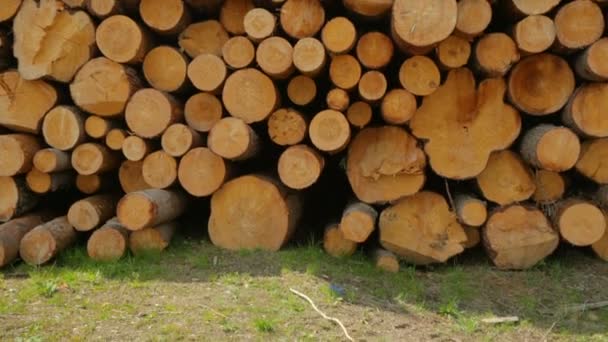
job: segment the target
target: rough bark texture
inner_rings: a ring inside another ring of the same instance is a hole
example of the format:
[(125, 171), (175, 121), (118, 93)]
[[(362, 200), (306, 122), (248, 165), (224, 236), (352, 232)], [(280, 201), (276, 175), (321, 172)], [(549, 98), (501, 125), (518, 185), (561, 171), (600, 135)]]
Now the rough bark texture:
[(38, 226), (29, 232), (21, 239), (19, 251), (21, 258), (27, 263), (33, 265), (40, 265), (46, 263), (56, 256), (62, 251), (69, 247), (76, 242), (76, 232), (64, 215)]

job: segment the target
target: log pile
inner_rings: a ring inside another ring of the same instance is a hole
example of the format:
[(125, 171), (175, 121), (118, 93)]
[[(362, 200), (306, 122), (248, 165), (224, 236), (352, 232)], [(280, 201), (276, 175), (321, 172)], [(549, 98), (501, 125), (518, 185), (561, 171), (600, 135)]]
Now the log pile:
[[(592, 0), (341, 0), (297, 0), (275, 1), (241, 0), (136, 0), (112, 1), (4, 0), (0, 10), (0, 223), (0, 267), (19, 257), (30, 264), (44, 264), (85, 236), (90, 257), (97, 260), (118, 260), (130, 250), (134, 254), (165, 249), (179, 230), (182, 215), (196, 215), (200, 229), (208, 231), (211, 242), (222, 248), (280, 250), (294, 237), (320, 233), (326, 252), (334, 256), (348, 256), (364, 248), (379, 268), (395, 273), (401, 260), (418, 265), (443, 262), (481, 243), (498, 269), (525, 269), (551, 254), (561, 244), (588, 248), (608, 261), (608, 39), (605, 35), (606, 1)], [(48, 210), (52, 202), (64, 200), (63, 210)]]

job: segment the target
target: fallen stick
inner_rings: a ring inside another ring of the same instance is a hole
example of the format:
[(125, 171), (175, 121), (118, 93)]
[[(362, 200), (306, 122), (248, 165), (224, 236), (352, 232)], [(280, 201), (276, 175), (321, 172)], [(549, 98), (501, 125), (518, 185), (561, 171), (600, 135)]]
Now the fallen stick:
[(588, 303), (566, 307), (565, 311), (568, 313), (572, 313), (577, 312), (591, 310), (602, 308), (608, 306), (608, 299), (607, 301), (603, 301), (592, 303)]
[(487, 324), (496, 324), (511, 323), (515, 323), (519, 322), (519, 318), (516, 316), (507, 316), (505, 317), (494, 317), (482, 319), (481, 322)]

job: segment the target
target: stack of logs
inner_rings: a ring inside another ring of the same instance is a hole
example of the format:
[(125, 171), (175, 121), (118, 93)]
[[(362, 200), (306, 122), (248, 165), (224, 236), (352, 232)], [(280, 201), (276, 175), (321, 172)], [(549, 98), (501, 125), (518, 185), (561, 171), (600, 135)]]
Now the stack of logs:
[[(187, 212), (205, 212), (196, 198), (209, 198), (210, 217), (198, 217), (199, 229), (207, 229), (212, 243), (223, 248), (280, 250), (293, 236), (306, 202), (320, 199), (306, 195), (312, 190), (345, 199), (336, 220), (325, 216), (324, 249), (334, 256), (352, 255), (364, 242), (379, 267), (394, 271), (400, 267), (397, 258), (419, 265), (442, 262), (482, 242), (497, 268), (528, 269), (553, 252), (560, 243), (590, 247), (600, 258), (608, 260), (608, 55), (608, 37), (604, 38), (607, 0), (69, 0), (1, 0), (0, 15), (0, 221), (0, 267), (19, 257), (31, 264), (44, 264), (85, 235), (89, 255), (96, 260), (116, 260), (126, 253), (165, 249), (179, 225), (176, 220)], [(49, 203), (74, 196), (51, 196), (77, 191), (81, 195), (62, 212), (48, 210)], [(323, 173), (342, 168), (340, 177), (321, 184)], [(350, 191), (342, 191), (339, 182), (348, 182)]]

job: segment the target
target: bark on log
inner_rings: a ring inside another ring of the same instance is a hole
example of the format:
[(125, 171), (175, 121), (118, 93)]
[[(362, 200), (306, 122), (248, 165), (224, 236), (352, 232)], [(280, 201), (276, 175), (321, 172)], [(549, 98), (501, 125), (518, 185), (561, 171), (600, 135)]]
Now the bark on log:
[(205, 21), (191, 24), (179, 35), (178, 42), (180, 49), (192, 58), (194, 58), (201, 54), (207, 53), (222, 56), (222, 48), (229, 38), (228, 34), (220, 22), (216, 20), (207, 20)]
[(517, 153), (507, 150), (492, 153), (489, 159), (486, 167), (477, 177), (477, 184), (483, 196), (488, 200), (501, 205), (506, 205), (527, 200), (534, 194), (536, 187), (533, 173), (530, 169), (522, 160)]
[(5, 222), (26, 213), (34, 208), (38, 203), (40, 198), (28, 189), (24, 178), (7, 177), (1, 176), (0, 179), (0, 222)]
[(562, 198), (566, 190), (566, 179), (560, 173), (544, 170), (537, 170), (535, 173), (535, 179), (536, 189), (532, 197), (532, 200), (537, 203), (546, 204), (554, 203)]
[(139, 7), (139, 12), (144, 23), (155, 32), (161, 35), (176, 35), (184, 30), (191, 21), (191, 16), (187, 7), (182, 0), (141, 0)]
[(124, 140), (122, 148), (122, 152), (126, 159), (130, 161), (141, 161), (150, 153), (154, 151), (155, 147), (153, 143), (149, 140), (143, 139), (137, 136), (133, 135), (128, 137)]
[(125, 114), (125, 120), (130, 130), (142, 138), (153, 138), (161, 136), (167, 127), (182, 120), (183, 116), (183, 106), (176, 98), (171, 95), (152, 88), (146, 88), (138, 91), (134, 94), (126, 105)]
[(534, 54), (544, 52), (552, 46), (556, 38), (556, 30), (555, 25), (552, 19), (543, 15), (533, 15), (526, 17), (517, 23), (516, 23), (512, 31), (512, 36), (520, 51), (525, 54)]
[(118, 203), (117, 208), (117, 217), (121, 223), (129, 230), (134, 231), (157, 225), (174, 220), (185, 212), (188, 202), (188, 198), (183, 192), (172, 190), (150, 189), (139, 191), (126, 194)]
[(417, 147), (417, 141), (403, 129), (391, 126), (375, 128), (366, 128), (359, 132), (350, 145), (347, 158), (347, 173), (350, 184), (358, 199), (367, 203), (383, 203), (397, 200), (402, 197), (414, 194), (421, 189), (425, 181), (424, 171), (426, 164), (426, 159), (422, 150)]
[(178, 222), (168, 222), (170, 223), (165, 223), (133, 232), (129, 236), (129, 248), (133, 254), (137, 255), (139, 254), (155, 252), (161, 252), (169, 246), (171, 240), (178, 228)]
[(176, 123), (168, 127), (163, 134), (161, 138), (161, 146), (166, 153), (173, 157), (180, 157), (182, 156), (192, 149), (203, 145), (203, 138), (198, 132), (186, 125), (180, 123)]
[(126, 193), (134, 192), (151, 188), (149, 184), (147, 184), (143, 178), (142, 169), (143, 161), (133, 161), (127, 160), (122, 162), (118, 172), (118, 176), (119, 180), (122, 190)]
[(251, 65), (255, 58), (255, 48), (251, 41), (245, 37), (241, 36), (237, 36), (229, 39), (222, 47), (222, 57), (228, 68), (237, 70), (240, 69), (245, 68)]
[(347, 119), (352, 126), (356, 128), (361, 129), (368, 125), (371, 121), (373, 115), (371, 106), (367, 103), (362, 101), (357, 101), (349, 106), (347, 110), (346, 115)]
[(0, 176), (12, 176), (25, 173), (31, 170), (33, 166), (33, 161), (34, 155), (42, 148), (36, 136), (25, 134), (6, 134), (4, 135), (0, 135)]
[(340, 258), (349, 256), (353, 255), (356, 251), (358, 244), (355, 242), (345, 239), (342, 232), (339, 227), (339, 223), (335, 223), (327, 226), (324, 231), (323, 244), (323, 248), (326, 253), (334, 257)]
[(71, 158), (70, 153), (51, 148), (40, 149), (34, 156), (33, 161), (33, 166), (37, 169), (42, 172), (48, 173), (72, 170), (71, 162)]
[(412, 94), (420, 96), (426, 96), (432, 94), (440, 85), (440, 72), (436, 64), (429, 57), (423, 56), (414, 56), (404, 61), (399, 71), (399, 79), (401, 86), (412, 93)]
[(115, 215), (116, 207), (119, 197), (111, 194), (104, 194), (88, 197), (77, 201), (70, 206), (67, 215), (68, 222), (78, 231), (91, 231), (101, 226)]
[(478, 40), (475, 46), (473, 54), (475, 65), (486, 77), (501, 77), (507, 74), (511, 67), (519, 61), (520, 55), (516, 44), (507, 34), (499, 32), (500, 33), (490, 33), (485, 35)]
[(580, 151), (580, 143), (578, 138), (572, 131), (567, 128), (546, 124), (541, 124), (527, 131), (524, 135), (521, 144), (521, 154), (524, 160), (534, 167), (535, 167), (557, 172), (565, 171), (573, 167), (576, 163), (578, 159)]
[[(590, 0), (577, 0), (564, 4), (557, 12), (554, 19), (556, 31), (556, 49), (561, 50), (570, 51), (584, 48), (590, 45), (599, 39), (603, 34), (605, 27), (604, 17), (602, 11), (598, 5)], [(582, 25), (583, 21), (586, 24)]]
[(586, 83), (577, 88), (562, 112), (562, 121), (580, 135), (587, 137), (608, 137), (608, 120), (605, 119), (604, 110), (608, 104), (608, 84), (604, 83)]
[(190, 62), (187, 72), (188, 78), (197, 89), (204, 92), (217, 93), (221, 91), (228, 72), (224, 61), (219, 57), (215, 55), (207, 53), (199, 55)]
[(187, 75), (187, 71), (189, 60), (185, 55), (175, 48), (170, 46), (159, 46), (152, 49), (145, 57), (143, 63), (143, 73), (146, 79), (151, 86), (158, 90), (168, 92), (180, 92), (189, 88), (190, 84)]
[(278, 92), (274, 84), (270, 78), (256, 69), (250, 68), (237, 70), (227, 78), (222, 93), (222, 100), (226, 109), (232, 116), (242, 119), (248, 124), (265, 120), (275, 109), (279, 104), (280, 100)]
[(23, 237), (34, 228), (42, 224), (47, 220), (48, 220), (50, 215), (45, 213), (37, 213), (35, 214), (31, 214), (18, 218), (12, 220), (0, 225), (0, 267), (3, 267), (13, 262), (19, 256), (19, 246)]
[(578, 57), (575, 64), (575, 68), (577, 75), (588, 81), (604, 81), (608, 80), (608, 66), (605, 62), (608, 57), (608, 38), (603, 38), (598, 40), (590, 46), (582, 53)]
[(343, 89), (349, 91), (356, 87), (361, 77), (362, 71), (361, 66), (355, 57), (347, 54), (345, 55), (339, 55), (332, 58), (329, 68), (329, 75), (330, 79), (335, 86)]
[(114, 217), (106, 222), (102, 227), (94, 231), (87, 241), (87, 253), (91, 259), (96, 261), (109, 262), (116, 261), (120, 259), (126, 254), (128, 245), (129, 233), (130, 233), (125, 227), (121, 225), (117, 218)]
[(73, 187), (75, 179), (75, 174), (69, 171), (65, 172), (51, 173), (44, 173), (35, 168), (26, 174), (26, 180), (28, 188), (33, 192), (37, 194), (45, 194), (51, 192), (55, 192)]
[(79, 145), (72, 153), (71, 159), (73, 168), (81, 175), (91, 175), (105, 172), (117, 169), (120, 163), (120, 157), (113, 151), (109, 150), (106, 146), (94, 143), (84, 143), (86, 144)]
[(105, 138), (105, 143), (107, 147), (114, 151), (122, 151), (122, 146), (124, 141), (129, 135), (128, 131), (118, 128), (114, 128), (108, 132)]
[(365, 34), (360, 37), (357, 43), (356, 50), (356, 54), (357, 58), (363, 66), (369, 69), (380, 69), (386, 67), (390, 62), (394, 54), (394, 47), (393, 42), (390, 37), (380, 32), (373, 31)]
[(244, 25), (244, 19), (247, 13), (255, 7), (252, 0), (224, 0), (219, 15), (219, 19), (223, 27), (230, 33), (234, 35), (242, 35), (246, 33)]
[(271, 12), (263, 8), (255, 8), (248, 11), (243, 20), (243, 26), (244, 30), (251, 41), (258, 43), (273, 35), (276, 25), (276, 18)]
[(323, 44), (318, 40), (309, 36), (308, 38), (299, 39), (295, 45), (293, 51), (293, 61), (294, 65), (303, 75), (314, 78), (320, 74), (326, 63), (326, 53)]
[(15, 17), (21, 5), (23, 0), (7, 0), (3, 2), (3, 6), (0, 9), (0, 23), (7, 22), (9, 21)]
[(596, 139), (588, 140), (582, 143), (581, 148), (580, 157), (575, 166), (576, 170), (584, 176), (600, 184), (608, 184), (608, 154), (605, 153), (608, 151), (608, 138)]
[(472, 39), (482, 34), (486, 30), (492, 19), (492, 8), (490, 3), (486, 0), (460, 0), (457, 5), (457, 19), (455, 29), (456, 33), (461, 36), (470, 39)]
[(370, 103), (376, 103), (383, 98), (387, 90), (388, 85), (386, 78), (383, 73), (373, 70), (372, 71), (368, 71), (362, 75), (358, 85), (358, 92), (361, 99)]
[(362, 202), (352, 202), (344, 209), (339, 226), (345, 239), (360, 243), (365, 242), (372, 234), (376, 227), (376, 221), (378, 217), (378, 213), (372, 206)]
[(348, 107), (350, 103), (350, 98), (349, 94), (345, 90), (338, 88), (334, 88), (327, 92), (326, 98), (327, 108), (330, 109), (341, 112), (344, 112)]
[(133, 19), (123, 15), (114, 15), (102, 21), (96, 31), (96, 38), (97, 46), (104, 56), (117, 63), (136, 64), (141, 63), (148, 52), (152, 47), (152, 38), (150, 33)]
[(231, 117), (227, 117), (222, 119), (217, 123), (213, 127), (209, 133), (207, 141), (207, 146), (215, 153), (224, 158), (231, 160), (243, 160), (248, 159), (256, 155), (259, 151), (260, 147), (257, 135), (253, 129), (241, 119)]
[(394, 273), (399, 272), (400, 267), (398, 258), (395, 254), (387, 250), (379, 248), (374, 251), (373, 255), (374, 261), (376, 268), (380, 269), (387, 272)]
[(84, 130), (88, 136), (94, 139), (102, 139), (106, 137), (109, 132), (113, 129), (118, 127), (117, 121), (113, 121), (99, 116), (91, 115), (85, 120), (84, 125)]
[(298, 75), (290, 80), (287, 87), (287, 94), (290, 101), (296, 105), (301, 106), (305, 106), (311, 103), (315, 98), (317, 94), (317, 87), (315, 81), (311, 78), (307, 76), (302, 75)]
[(66, 249), (76, 242), (76, 232), (64, 215), (38, 226), (26, 234), (21, 241), (19, 250), (20, 256), (26, 263), (33, 265), (42, 265), (58, 255), (62, 251)]
[(176, 159), (164, 151), (160, 150), (150, 154), (144, 158), (142, 168), (143, 180), (153, 188), (160, 189), (164, 189), (173, 185), (177, 180), (177, 163)]
[(399, 200), (389, 207), (383, 210), (379, 218), (380, 243), (386, 249), (398, 255), (408, 262), (418, 265), (424, 265), (432, 263), (441, 263), (458, 254), (464, 250), (463, 245), (467, 239), (465, 232), (456, 219), (455, 215), (451, 212), (445, 199), (437, 193), (423, 191)]
[(78, 145), (83, 143), (86, 139), (84, 114), (75, 107), (61, 105), (50, 110), (44, 118), (42, 128), (42, 134), (46, 143), (50, 146), (59, 150), (66, 151), (70, 150)]
[(294, 232), (300, 213), (300, 204), (296, 196), (288, 194), (284, 189), (275, 182), (256, 175), (247, 175), (227, 182), (217, 191), (213, 195), (211, 201), (211, 214), (208, 225), (210, 239), (214, 245), (230, 250), (251, 249), (259, 249), (273, 251), (277, 251), (287, 242)]
[(203, 147), (199, 147), (191, 150), (182, 157), (179, 163), (178, 174), (178, 178), (181, 185), (189, 194), (198, 197), (204, 197), (212, 194), (229, 178), (230, 172), (229, 164), (222, 158), (207, 148)]
[(268, 135), (273, 142), (281, 146), (296, 145), (303, 141), (306, 136), (307, 130), (307, 120), (301, 112), (290, 108), (283, 108), (274, 112), (269, 118), (267, 123), (268, 129)]
[(199, 93), (190, 97), (185, 104), (184, 113), (184, 118), (187, 124), (196, 131), (205, 133), (210, 131), (213, 126), (220, 120), (223, 114), (223, 106), (220, 100), (212, 94), (204, 93)]
[(340, 112), (331, 109), (321, 111), (314, 116), (309, 127), (309, 136), (315, 147), (322, 151), (332, 154), (338, 153), (346, 148), (350, 140), (351, 132), (349, 123), (345, 116)]
[(323, 156), (315, 150), (306, 145), (295, 145), (287, 148), (281, 155), (278, 162), (278, 172), (281, 182), (291, 189), (300, 190), (310, 187), (318, 180), (323, 170), (325, 164)]
[(465, 39), (456, 35), (452, 35), (447, 38), (438, 44), (436, 50), (436, 54), (439, 66), (445, 69), (453, 69), (465, 66), (468, 62), (471, 52), (471, 44)]
[(559, 240), (559, 236), (553, 229), (549, 221), (541, 211), (535, 208), (518, 205), (511, 205), (497, 210), (490, 215), (487, 223), (482, 232), (484, 246), (490, 258), (499, 269), (526, 269), (533, 266), (552, 253), (557, 247)]
[(397, 88), (389, 91), (382, 100), (380, 109), (381, 109), (382, 118), (387, 124), (400, 125), (407, 123), (414, 115), (417, 109), (416, 97), (408, 91), (404, 89)]
[(295, 39), (300, 39), (315, 36), (321, 29), (325, 21), (325, 11), (319, 0), (287, 0), (281, 8), (280, 15), (280, 24), (286, 34)]
[(604, 213), (595, 205), (591, 202), (574, 198), (561, 201), (557, 204), (551, 216), (552, 221), (555, 228), (563, 239), (574, 246), (588, 246), (593, 244), (600, 240), (606, 231), (606, 221)]
[(326, 49), (330, 55), (336, 55), (349, 53), (354, 47), (357, 40), (357, 32), (355, 26), (348, 18), (339, 16), (340, 17), (334, 17), (325, 24), (321, 32), (321, 39)]
[(469, 194), (457, 194), (454, 198), (454, 210), (460, 223), (466, 226), (473, 227), (480, 227), (486, 222), (487, 216), (487, 208), (485, 202)]
[(79, 191), (87, 195), (91, 195), (105, 191), (115, 191), (116, 182), (112, 174), (105, 173), (107, 174), (100, 174), (84, 175), (78, 174), (76, 177), (76, 186)]

